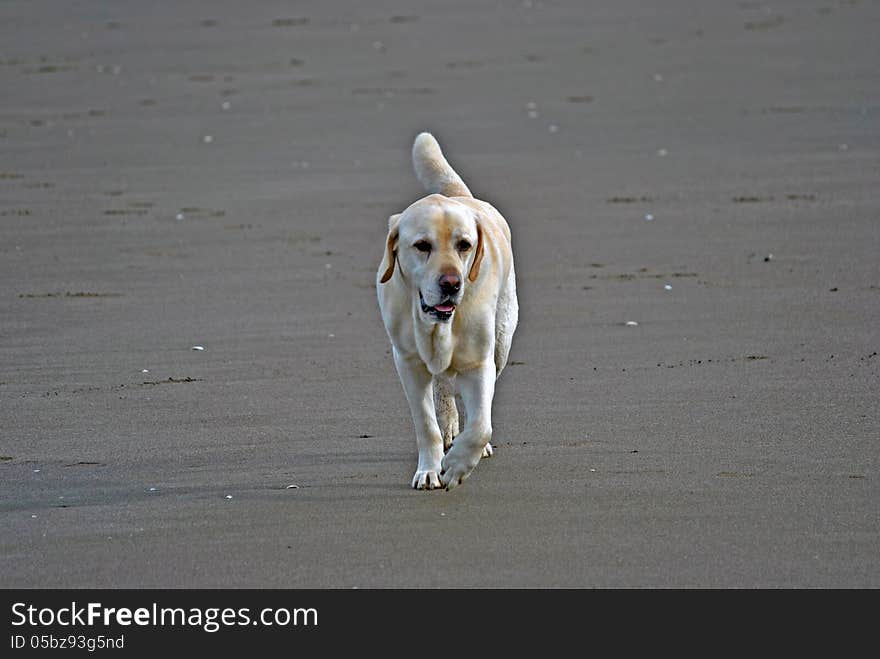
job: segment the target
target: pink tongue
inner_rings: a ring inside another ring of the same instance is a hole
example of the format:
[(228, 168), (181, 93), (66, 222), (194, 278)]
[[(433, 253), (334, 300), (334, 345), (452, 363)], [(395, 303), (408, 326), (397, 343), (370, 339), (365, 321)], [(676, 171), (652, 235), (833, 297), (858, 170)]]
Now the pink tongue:
[(439, 311), (446, 313), (450, 312), (454, 309), (454, 305), (442, 304), (440, 305), (436, 305), (434, 308)]

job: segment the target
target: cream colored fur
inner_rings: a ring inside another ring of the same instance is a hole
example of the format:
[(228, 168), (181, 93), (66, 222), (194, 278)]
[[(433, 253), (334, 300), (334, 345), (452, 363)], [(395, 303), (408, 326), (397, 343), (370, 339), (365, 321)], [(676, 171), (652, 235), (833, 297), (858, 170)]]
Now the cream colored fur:
[[(415, 138), (412, 154), (415, 173), (429, 194), (390, 218), (384, 256), (377, 275), (377, 292), (382, 318), (393, 348), (393, 358), (411, 410), (420, 460), (411, 485), (418, 489), (454, 488), (468, 478), (482, 457), (491, 456), (491, 411), (495, 382), (505, 366), (519, 315), (509, 225), (493, 206), (472, 196), (467, 186), (447, 162), (435, 138), (427, 132)], [(461, 283), (454, 296), (442, 287), (442, 279), (451, 277)], [(456, 405), (456, 393), (460, 396), (463, 410)]]

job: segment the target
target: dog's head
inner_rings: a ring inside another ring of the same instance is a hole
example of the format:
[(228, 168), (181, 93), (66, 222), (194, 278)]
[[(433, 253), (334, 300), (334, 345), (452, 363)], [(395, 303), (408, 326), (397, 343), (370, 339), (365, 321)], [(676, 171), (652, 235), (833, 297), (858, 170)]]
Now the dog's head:
[(384, 266), (385, 270), (380, 280), (381, 285), (388, 282), (397, 269), (401, 278), (411, 289), (413, 296), (417, 295), (422, 316), (427, 322), (449, 322), (464, 296), (467, 285), (477, 280), (484, 253), (483, 234), (476, 212), (465, 206), (433, 195), (413, 204), (402, 213), (390, 217)]

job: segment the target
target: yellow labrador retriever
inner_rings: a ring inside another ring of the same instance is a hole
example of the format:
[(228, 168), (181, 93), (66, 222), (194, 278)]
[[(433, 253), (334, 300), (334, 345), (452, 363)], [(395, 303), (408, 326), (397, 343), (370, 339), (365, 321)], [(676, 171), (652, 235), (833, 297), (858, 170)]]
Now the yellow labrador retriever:
[[(482, 457), (491, 456), (491, 410), (496, 380), (505, 366), (519, 316), (510, 230), (503, 216), (488, 203), (475, 199), (463, 181), (447, 162), (434, 136), (421, 132), (414, 141), (412, 156), (415, 173), (429, 194), (390, 218), (384, 258), (377, 275), (377, 292), (382, 318), (393, 348), (393, 358), (409, 404), (415, 428), (419, 459), (411, 487), (419, 489), (454, 488), (467, 479)], [(459, 433), (459, 413), (456, 403), (456, 392), (463, 403), (463, 429)]]

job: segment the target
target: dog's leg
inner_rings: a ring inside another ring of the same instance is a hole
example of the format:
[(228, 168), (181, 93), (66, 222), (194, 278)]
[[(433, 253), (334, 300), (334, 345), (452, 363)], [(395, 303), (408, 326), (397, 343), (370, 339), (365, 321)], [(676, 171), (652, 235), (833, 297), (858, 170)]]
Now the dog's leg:
[(442, 437), (444, 450), (448, 450), (459, 431), (459, 414), (456, 406), (454, 376), (440, 375), (435, 375), (433, 380), (434, 392), (434, 401), (437, 419)]
[[(466, 411), (464, 405), (459, 392), (457, 392), (455, 398), (458, 413), (459, 423), (458, 427), (461, 428), (467, 425), (467, 421)], [(493, 456), (494, 450), (491, 443), (487, 443), (483, 450), (482, 457), (484, 458)], [(445, 449), (448, 450), (448, 445)]]
[(467, 418), (466, 425), (456, 438), (452, 447), (442, 460), (441, 482), (448, 489), (452, 489), (467, 479), (478, 463), (490, 441), (492, 432), (491, 411), (496, 375), (494, 362), (490, 361), (476, 370), (458, 374), (458, 386), (462, 396)]
[(443, 440), (435, 415), (431, 375), (420, 358), (405, 359), (394, 349), (393, 353), (394, 361), (409, 404), (416, 434), (416, 438), (419, 455), (418, 468), (412, 480), (412, 487), (418, 489), (433, 489), (441, 487), (439, 477), (441, 460), (443, 456)]
[[(466, 414), (460, 396), (455, 394), (455, 376), (434, 376), (434, 392), (435, 408), (437, 412), (438, 423), (443, 437), (444, 451), (449, 450), (460, 429), (466, 422)], [(493, 453), (492, 443), (487, 443), (483, 449), (482, 458), (491, 457)]]

